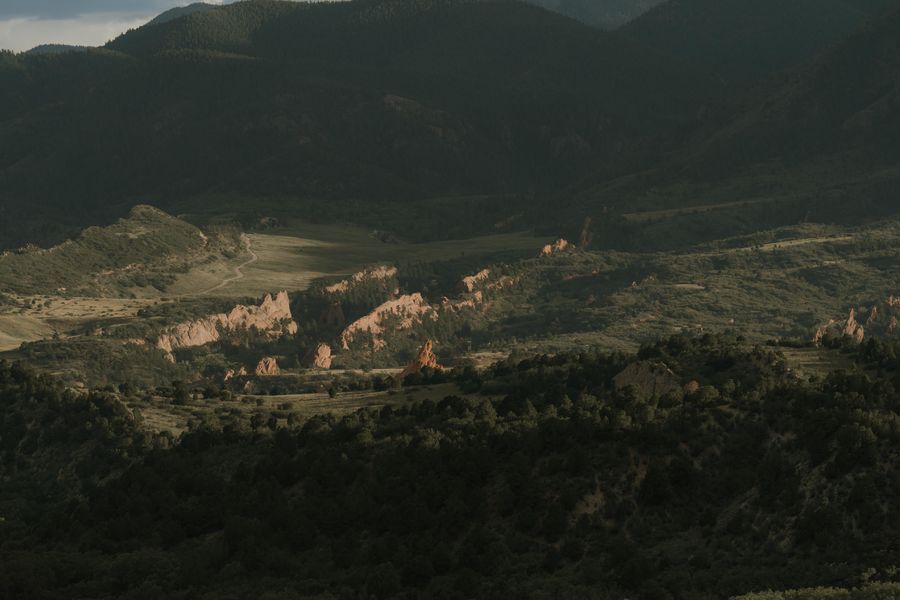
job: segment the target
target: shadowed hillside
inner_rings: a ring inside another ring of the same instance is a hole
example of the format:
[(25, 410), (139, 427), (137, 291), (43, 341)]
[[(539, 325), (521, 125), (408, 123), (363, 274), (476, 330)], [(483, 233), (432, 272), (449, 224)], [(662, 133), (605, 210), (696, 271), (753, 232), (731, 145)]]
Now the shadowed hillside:
[(671, 0), (658, 6), (625, 26), (622, 31), (637, 40), (696, 66), (708, 69), (724, 80), (736, 84), (765, 77), (773, 72), (801, 63), (851, 33), (891, 4), (891, 0)]
[(21, 66), (16, 85), (4, 88), (0, 114), (9, 115), (0, 131), (0, 211), (29, 204), (28, 216), (42, 213), (41, 225), (2, 220), (5, 245), (62, 234), (51, 227), (116, 216), (138, 200), (164, 206), (208, 192), (328, 200), (417, 199), (452, 194), (501, 193), (514, 195), (557, 185), (599, 159), (613, 159), (641, 148), (654, 154), (675, 139), (683, 126), (694, 122), (717, 85), (623, 39), (519, 2), (452, 2), (416, 5), (412, 11), (406, 3), (361, 1), (312, 5), (264, 1), (239, 3), (143, 28), (120, 37), (101, 52), (17, 58)]

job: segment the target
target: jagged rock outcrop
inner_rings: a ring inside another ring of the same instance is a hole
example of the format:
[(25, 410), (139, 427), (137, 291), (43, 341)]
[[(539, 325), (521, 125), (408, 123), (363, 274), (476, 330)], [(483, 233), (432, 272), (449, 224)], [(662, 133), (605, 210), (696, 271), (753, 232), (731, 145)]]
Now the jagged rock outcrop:
[(367, 333), (371, 335), (373, 348), (377, 350), (384, 348), (386, 344), (380, 336), (385, 332), (384, 323), (387, 319), (395, 318), (400, 319), (395, 329), (399, 330), (410, 329), (416, 322), (420, 322), (426, 315), (434, 314), (434, 309), (428, 304), (420, 293), (409, 294), (389, 301), (377, 307), (367, 315), (355, 321), (345, 328), (340, 337), (341, 345), (344, 350), (349, 350), (353, 342), (358, 338), (360, 334)]
[(333, 356), (331, 348), (328, 344), (320, 343), (316, 347), (307, 357), (306, 362), (307, 366), (311, 368), (322, 369), (326, 370), (331, 368), (333, 360)]
[(398, 269), (394, 267), (382, 265), (377, 267), (370, 268), (354, 274), (349, 278), (340, 282), (325, 287), (323, 290), (326, 294), (331, 294), (342, 293), (348, 291), (352, 288), (367, 281), (382, 280), (386, 280), (396, 276), (398, 273)]
[(517, 283), (517, 279), (509, 275), (505, 275), (496, 281), (492, 282), (487, 285), (487, 289), (492, 291), (495, 290), (501, 290), (512, 286)]
[(561, 238), (552, 243), (544, 246), (541, 251), (540, 256), (547, 256), (575, 248), (566, 240)]
[(835, 319), (831, 319), (825, 324), (817, 328), (816, 332), (813, 337), (813, 343), (817, 345), (821, 344), (828, 333), (832, 329), (836, 323)]
[(205, 318), (179, 324), (164, 331), (157, 340), (156, 347), (164, 351), (170, 359), (175, 349), (203, 346), (220, 340), (222, 331), (233, 331), (253, 328), (274, 338), (284, 335), (295, 335), (299, 326), (293, 321), (287, 292), (281, 291), (273, 298), (270, 294), (266, 295), (259, 306), (251, 306), (237, 305), (228, 313), (215, 314)]
[(680, 385), (679, 378), (667, 367), (663, 364), (655, 362), (643, 361), (630, 364), (612, 379), (617, 390), (632, 386), (636, 386), (645, 394), (652, 397), (658, 397), (679, 389)]
[(225, 372), (224, 381), (229, 381), (236, 378), (245, 377), (248, 375), (246, 368), (242, 366), (236, 373), (234, 369), (229, 369)]
[(280, 374), (280, 370), (276, 359), (271, 357), (265, 357), (260, 360), (255, 369), (255, 374), (258, 376), (274, 376)]
[(875, 324), (878, 320), (879, 313), (877, 304), (870, 309), (868, 317), (865, 324), (865, 327), (868, 328)]
[(182, 323), (170, 328), (157, 339), (156, 347), (164, 351), (170, 356), (175, 349), (201, 346), (218, 341), (221, 337), (219, 330), (219, 319), (214, 317)]
[(861, 343), (865, 337), (865, 328), (856, 321), (856, 309), (851, 309), (843, 330), (843, 335), (853, 338), (857, 343)]
[(465, 297), (457, 300), (452, 300), (448, 298), (443, 298), (441, 304), (442, 308), (452, 310), (459, 310), (465, 308), (475, 308), (484, 301), (482, 291), (476, 291), (476, 292), (469, 294)]
[(416, 357), (404, 370), (400, 376), (401, 380), (409, 375), (421, 372), (424, 368), (429, 368), (437, 370), (443, 370), (443, 368), (439, 363), (437, 358), (433, 351), (433, 340), (428, 340), (420, 349)]
[(463, 278), (460, 283), (460, 290), (467, 293), (471, 293), (475, 291), (479, 284), (483, 283), (490, 277), (491, 273), (490, 269), (483, 269), (477, 273)]

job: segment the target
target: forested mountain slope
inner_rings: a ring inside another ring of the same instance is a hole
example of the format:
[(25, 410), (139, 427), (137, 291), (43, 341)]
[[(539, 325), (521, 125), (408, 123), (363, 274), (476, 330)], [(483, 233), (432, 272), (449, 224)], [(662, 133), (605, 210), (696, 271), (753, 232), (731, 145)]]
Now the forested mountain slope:
[(146, 200), (163, 207), (203, 194), (235, 194), (328, 200), (414, 199), (450, 194), (521, 193), (559, 184), (601, 157), (613, 158), (645, 146), (653, 154), (672, 142), (719, 90), (716, 84), (631, 42), (519, 2), (432, 2), (413, 5), (385, 0), (303, 4), (264, 1), (239, 3), (131, 31), (100, 51), (52, 56), (13, 57), (0, 94), (0, 187), (5, 215), (20, 214), (18, 223), (2, 218), (4, 246), (43, 233), (21, 221), (40, 215), (41, 227), (123, 214), (131, 204)]
[(892, 0), (671, 0), (661, 4), (624, 26), (623, 32), (635, 39), (694, 65), (708, 69), (724, 80), (735, 85), (766, 77), (772, 73), (804, 62), (853, 32), (892, 4)]

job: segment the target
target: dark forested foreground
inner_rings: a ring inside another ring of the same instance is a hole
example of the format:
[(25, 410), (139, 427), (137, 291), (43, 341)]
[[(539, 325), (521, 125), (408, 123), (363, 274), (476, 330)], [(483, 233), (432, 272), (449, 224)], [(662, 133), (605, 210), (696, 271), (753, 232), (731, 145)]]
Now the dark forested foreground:
[(451, 377), (460, 395), (359, 412), (345, 417), (319, 416), (281, 428), (276, 421), (232, 424), (221, 431), (200, 425), (177, 440), (143, 431), (139, 419), (112, 393), (77, 395), (20, 365), (0, 364), (2, 483), (0, 490), (0, 595), (5, 598), (721, 598), (767, 590), (832, 586), (850, 591), (820, 589), (792, 595), (750, 595), (754, 598), (897, 598), (899, 564), (900, 375), (897, 346), (876, 341), (847, 351), (856, 369), (805, 379), (791, 372), (778, 352), (723, 338), (682, 336), (642, 348), (637, 356), (584, 353), (505, 361), (481, 372), (469, 368), (448, 376), (429, 372), (405, 383), (418, 386)]

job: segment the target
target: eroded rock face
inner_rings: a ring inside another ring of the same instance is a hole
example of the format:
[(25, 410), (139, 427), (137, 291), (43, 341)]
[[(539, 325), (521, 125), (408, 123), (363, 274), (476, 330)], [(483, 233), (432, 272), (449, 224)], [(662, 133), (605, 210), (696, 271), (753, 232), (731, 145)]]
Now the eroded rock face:
[(421, 372), (424, 368), (429, 368), (437, 370), (443, 370), (443, 368), (439, 363), (437, 358), (433, 351), (433, 341), (428, 340), (420, 349), (418, 354), (400, 375), (400, 380), (412, 374)]
[(274, 338), (284, 335), (295, 335), (298, 329), (297, 323), (292, 320), (289, 298), (287, 292), (281, 291), (274, 298), (268, 293), (259, 306), (236, 305), (228, 314), (223, 313), (179, 324), (164, 331), (157, 340), (156, 347), (164, 351), (171, 360), (175, 349), (203, 346), (221, 340), (221, 331), (233, 331), (254, 328)]
[(876, 304), (870, 309), (868, 317), (865, 326), (868, 327), (872, 325), (878, 321), (879, 312)]
[(387, 266), (383, 266), (374, 267), (354, 274), (348, 279), (335, 284), (330, 285), (324, 288), (324, 293), (331, 294), (342, 293), (348, 291), (352, 288), (367, 281), (390, 279), (398, 274), (398, 268)]
[(256, 367), (255, 372), (256, 376), (274, 376), (280, 374), (280, 370), (276, 359), (271, 357), (263, 357)]
[(836, 324), (836, 321), (832, 319), (827, 323), (821, 326), (817, 329), (812, 341), (816, 344), (821, 344), (825, 337), (828, 333), (831, 328)]
[(549, 256), (569, 249), (573, 249), (573, 246), (566, 240), (561, 238), (551, 244), (548, 244), (543, 247), (539, 256)]
[(333, 357), (331, 348), (328, 344), (320, 343), (316, 347), (310, 354), (308, 358), (307, 363), (311, 368), (324, 369), (326, 370), (331, 368), (333, 360)]
[(471, 293), (475, 291), (476, 288), (490, 277), (491, 273), (490, 269), (484, 269), (475, 274), (465, 277), (461, 280), (459, 288), (466, 293)]
[(384, 348), (386, 344), (380, 336), (385, 332), (384, 321), (394, 317), (399, 318), (399, 322), (396, 326), (397, 330), (410, 329), (415, 323), (420, 322), (426, 316), (434, 313), (434, 309), (428, 304), (420, 293), (409, 294), (384, 303), (376, 308), (369, 314), (355, 321), (345, 328), (340, 337), (341, 345), (344, 350), (349, 350), (353, 342), (361, 333), (367, 333), (372, 336), (373, 348), (377, 350)]
[(446, 297), (442, 299), (442, 308), (456, 311), (465, 308), (475, 308), (484, 301), (483, 293), (480, 291), (476, 291), (476, 292), (469, 294), (465, 297), (457, 300), (452, 300)]
[(653, 397), (659, 397), (669, 392), (677, 390), (680, 386), (679, 378), (667, 367), (660, 363), (644, 361), (631, 364), (613, 378), (614, 385), (620, 390), (630, 386), (635, 386), (641, 389), (643, 393)]
[(171, 356), (175, 349), (201, 346), (218, 341), (221, 337), (218, 328), (219, 322), (216, 317), (187, 322), (176, 325), (158, 338), (156, 346)]
[(234, 369), (229, 369), (225, 372), (224, 381), (228, 382), (229, 381), (235, 378), (246, 377), (248, 373), (245, 367), (242, 366), (236, 373)]
[(851, 309), (843, 330), (843, 335), (853, 338), (857, 343), (861, 343), (865, 337), (865, 328), (856, 321), (856, 309)]

